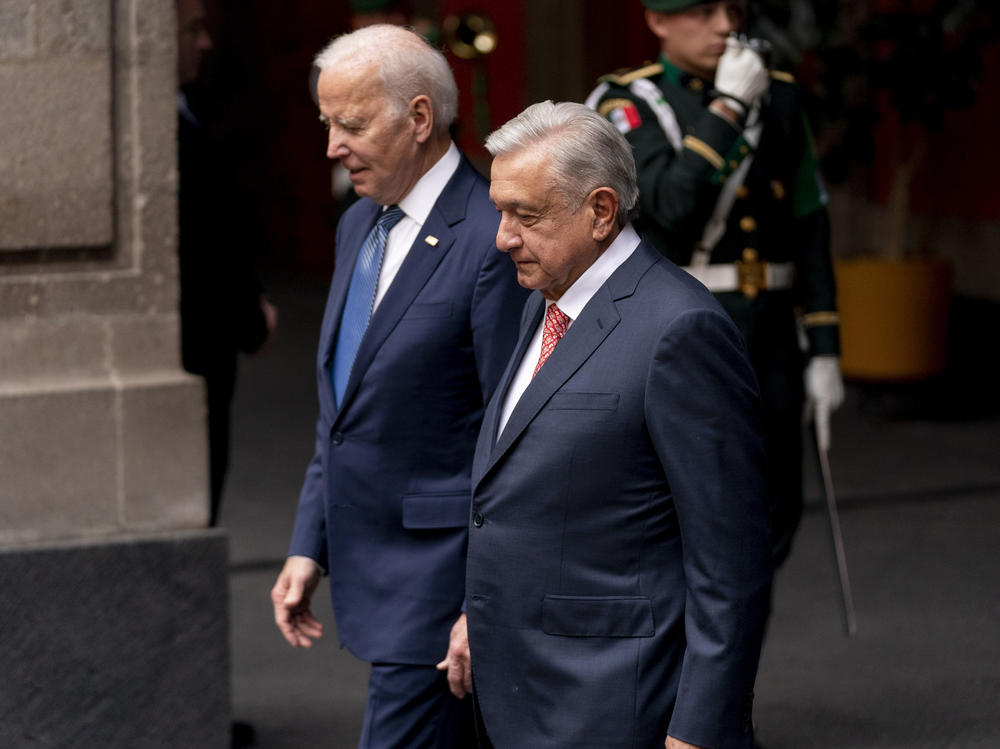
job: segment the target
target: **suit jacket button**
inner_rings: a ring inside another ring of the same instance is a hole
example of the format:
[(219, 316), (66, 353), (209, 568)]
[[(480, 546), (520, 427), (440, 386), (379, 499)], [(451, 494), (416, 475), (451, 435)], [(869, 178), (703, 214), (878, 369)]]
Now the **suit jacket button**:
[(484, 519), (483, 515), (477, 512), (478, 513), (474, 513), (472, 520), (474, 526), (478, 528), (484, 524)]
[(338, 445), (342, 444), (343, 440), (343, 434), (339, 432), (336, 432), (332, 435), (331, 440), (334, 445)]

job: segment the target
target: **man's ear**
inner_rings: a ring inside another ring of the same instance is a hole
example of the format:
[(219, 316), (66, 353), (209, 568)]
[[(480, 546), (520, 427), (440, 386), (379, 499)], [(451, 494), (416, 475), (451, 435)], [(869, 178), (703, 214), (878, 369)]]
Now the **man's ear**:
[(648, 27), (655, 36), (662, 41), (666, 40), (668, 28), (665, 22), (666, 14), (648, 9), (645, 10), (645, 19)]
[(415, 97), (410, 101), (408, 113), (415, 127), (415, 134), (417, 142), (422, 143), (426, 142), (431, 136), (433, 132), (434, 122), (434, 114), (432, 105), (428, 96), (422, 94)]
[(611, 187), (599, 187), (590, 193), (587, 200), (593, 215), (593, 237), (596, 241), (603, 242), (612, 234), (617, 225), (617, 218), (619, 207), (619, 200), (616, 192)]

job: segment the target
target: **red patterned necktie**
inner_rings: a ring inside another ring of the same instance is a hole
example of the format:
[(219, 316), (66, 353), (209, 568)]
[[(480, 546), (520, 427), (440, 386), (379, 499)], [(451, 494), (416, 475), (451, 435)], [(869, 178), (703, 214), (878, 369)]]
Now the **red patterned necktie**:
[(541, 350), (538, 362), (533, 372), (532, 378), (537, 374), (559, 341), (567, 331), (571, 319), (555, 304), (551, 304), (547, 309), (544, 322)]

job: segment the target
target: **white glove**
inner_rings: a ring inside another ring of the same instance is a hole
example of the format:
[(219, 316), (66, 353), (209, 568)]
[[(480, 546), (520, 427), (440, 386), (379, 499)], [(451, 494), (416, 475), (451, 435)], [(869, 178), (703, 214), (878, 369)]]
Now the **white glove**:
[(757, 52), (740, 44), (736, 36), (730, 36), (726, 42), (726, 50), (719, 59), (715, 79), (715, 89), (719, 95), (728, 99), (727, 105), (732, 102), (743, 107), (743, 116), (769, 88), (769, 74), (762, 58)]
[(815, 418), (817, 440), (819, 448), (824, 451), (829, 449), (831, 443), (830, 426), (830, 414), (843, 403), (845, 395), (838, 357), (831, 355), (813, 356), (809, 361), (805, 370), (805, 390), (806, 394), (805, 417), (807, 423)]

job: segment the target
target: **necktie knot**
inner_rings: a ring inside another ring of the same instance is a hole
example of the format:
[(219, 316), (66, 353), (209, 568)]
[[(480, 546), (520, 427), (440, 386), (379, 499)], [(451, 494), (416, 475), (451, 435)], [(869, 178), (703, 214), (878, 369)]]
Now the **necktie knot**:
[(536, 375), (552, 352), (556, 345), (566, 332), (571, 321), (569, 317), (554, 303), (547, 307), (543, 328), (541, 352), (532, 376)]
[(378, 219), (376, 225), (387, 233), (397, 224), (405, 214), (397, 205), (391, 205), (384, 210)]

